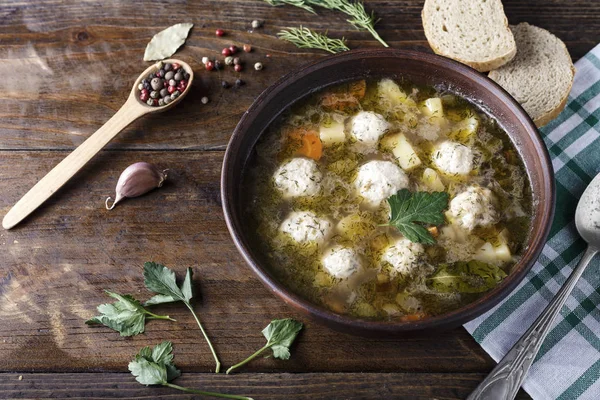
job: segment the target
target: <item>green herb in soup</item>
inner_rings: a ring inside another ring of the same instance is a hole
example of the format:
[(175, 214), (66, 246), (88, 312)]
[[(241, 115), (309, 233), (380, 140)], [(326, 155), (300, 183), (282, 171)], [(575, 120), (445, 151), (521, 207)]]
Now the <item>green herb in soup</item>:
[(530, 186), (517, 152), (501, 128), (467, 101), (453, 94), (384, 78), (379, 81), (358, 81), (337, 86), (315, 94), (289, 110), (274, 124), (257, 145), (255, 159), (245, 181), (250, 198), (248, 209), (252, 226), (273, 273), (294, 292), (336, 312), (370, 319), (415, 320), (447, 312), (473, 301), (503, 280), (518, 260), (529, 231), (531, 204)]

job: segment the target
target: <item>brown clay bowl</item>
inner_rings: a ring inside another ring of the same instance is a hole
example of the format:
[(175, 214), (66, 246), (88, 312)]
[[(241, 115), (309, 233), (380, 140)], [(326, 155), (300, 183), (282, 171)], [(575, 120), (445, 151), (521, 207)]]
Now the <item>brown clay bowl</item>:
[[(503, 89), (485, 76), (462, 64), (434, 54), (390, 49), (352, 51), (329, 57), (304, 65), (276, 82), (259, 96), (240, 120), (231, 138), (225, 155), (221, 180), (222, 203), (227, 225), (236, 246), (252, 270), (267, 287), (288, 304), (302, 313), (335, 329), (357, 334), (372, 336), (406, 335), (414, 332), (435, 331), (456, 327), (483, 314), (507, 296), (524, 278), (540, 254), (548, 235), (554, 212), (555, 199), (553, 171), (547, 151), (534, 124), (519, 104)], [(393, 322), (365, 320), (337, 314), (314, 304), (294, 293), (272, 275), (266, 262), (255, 243), (256, 235), (246, 221), (244, 208), (248, 205), (244, 185), (245, 172), (252, 159), (256, 142), (272, 121), (290, 105), (324, 87), (350, 80), (379, 77), (406, 78), (417, 84), (442, 85), (470, 100), (498, 122), (508, 134), (518, 151), (528, 173), (533, 197), (533, 216), (527, 244), (524, 248), (522, 257), (509, 276), (495, 288), (474, 302), (449, 313), (412, 322)]]

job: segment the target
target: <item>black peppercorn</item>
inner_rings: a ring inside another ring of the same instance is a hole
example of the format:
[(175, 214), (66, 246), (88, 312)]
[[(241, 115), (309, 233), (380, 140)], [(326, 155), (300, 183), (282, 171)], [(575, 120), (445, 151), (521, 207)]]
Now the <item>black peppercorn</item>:
[(243, 80), (239, 79), (238, 78), (235, 82), (235, 86), (238, 87), (240, 87), (244, 85), (246, 83)]
[(221, 84), (223, 88), (229, 88), (230, 86), (228, 82), (226, 81), (222, 81)]

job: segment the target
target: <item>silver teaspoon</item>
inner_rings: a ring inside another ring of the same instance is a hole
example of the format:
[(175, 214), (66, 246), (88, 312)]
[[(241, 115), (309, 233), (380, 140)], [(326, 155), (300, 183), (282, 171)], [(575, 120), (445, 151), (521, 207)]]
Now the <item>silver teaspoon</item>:
[(529, 369), (556, 317), (587, 266), (592, 259), (600, 250), (600, 174), (598, 174), (585, 190), (578, 203), (575, 216), (575, 221), (578, 233), (588, 243), (588, 247), (570, 276), (555, 297), (549, 304), (528, 330), (516, 343), (492, 371), (471, 394), (467, 400), (485, 399), (504, 400), (510, 400), (514, 399), (526, 376)]

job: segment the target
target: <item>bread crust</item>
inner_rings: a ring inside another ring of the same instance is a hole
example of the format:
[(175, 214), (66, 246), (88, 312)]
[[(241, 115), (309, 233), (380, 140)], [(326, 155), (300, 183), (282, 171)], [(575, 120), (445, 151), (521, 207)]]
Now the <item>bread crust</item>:
[[(564, 109), (568, 101), (568, 98), (572, 88), (576, 70), (572, 62), (570, 55), (566, 46), (562, 40), (559, 40), (562, 49), (568, 57), (570, 63), (571, 77), (568, 90), (563, 93), (560, 101), (555, 108), (541, 115), (530, 115), (535, 124), (538, 128), (543, 127), (556, 118)], [(491, 79), (497, 82), (500, 72), (493, 70), (487, 75)], [(518, 25), (524, 25), (536, 27), (527, 23), (522, 23)], [(502, 76), (505, 78), (511, 75), (505, 74)]]
[(572, 88), (574, 80), (574, 77), (576, 70), (574, 66), (571, 66), (571, 68), (573, 75), (569, 89), (557, 107), (549, 112), (534, 119), (533, 120), (537, 127), (540, 128), (547, 124), (556, 118), (557, 118), (564, 109), (568, 101), (568, 98)]
[[(487, 72), (500, 67), (511, 61), (515, 56), (517, 52), (516, 43), (510, 51), (505, 54), (501, 55), (494, 59), (477, 61), (462, 59), (453, 55), (447, 54), (436, 46), (434, 43), (433, 36), (429, 31), (428, 26), (431, 26), (425, 15), (425, 10), (427, 3), (432, 0), (425, 0), (424, 6), (421, 12), (422, 23), (427, 40), (430, 46), (435, 53), (458, 61), (475, 69), (480, 72)], [(504, 29), (512, 36), (506, 16), (504, 16)], [(502, 8), (502, 12), (504, 12), (503, 5), (499, 4)]]

